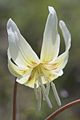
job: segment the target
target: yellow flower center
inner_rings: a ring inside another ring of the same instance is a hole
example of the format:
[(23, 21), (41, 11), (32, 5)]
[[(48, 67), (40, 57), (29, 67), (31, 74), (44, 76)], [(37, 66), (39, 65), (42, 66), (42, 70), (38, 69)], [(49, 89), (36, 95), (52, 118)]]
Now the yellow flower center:
[(41, 62), (40, 64), (38, 64), (35, 68), (34, 66), (33, 71), (38, 73), (40, 76), (42, 74), (42, 70), (43, 66)]

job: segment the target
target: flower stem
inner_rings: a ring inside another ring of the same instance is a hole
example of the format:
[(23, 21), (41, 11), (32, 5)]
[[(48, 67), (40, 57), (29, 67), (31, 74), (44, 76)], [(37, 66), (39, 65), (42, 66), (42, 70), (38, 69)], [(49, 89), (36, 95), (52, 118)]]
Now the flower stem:
[(16, 120), (16, 102), (17, 90), (17, 86), (16, 77), (15, 79), (14, 87), (13, 94), (13, 119), (11, 120)]
[(67, 109), (71, 107), (72, 106), (76, 105), (76, 104), (80, 103), (80, 99), (76, 99), (78, 100), (75, 100), (65, 105), (58, 109), (46, 118), (45, 120), (53, 120), (58, 114)]

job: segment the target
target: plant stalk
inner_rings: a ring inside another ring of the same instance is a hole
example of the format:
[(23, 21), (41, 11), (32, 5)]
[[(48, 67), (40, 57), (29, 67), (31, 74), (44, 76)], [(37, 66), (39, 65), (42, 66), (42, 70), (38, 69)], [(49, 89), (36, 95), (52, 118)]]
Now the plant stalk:
[(16, 77), (15, 79), (14, 87), (13, 94), (13, 119), (11, 120), (16, 120), (16, 102), (17, 90), (17, 86)]
[(58, 109), (47, 117), (45, 120), (54, 120), (55, 117), (62, 112), (67, 109), (75, 105), (80, 103), (80, 99), (76, 99), (78, 100), (75, 100), (65, 105)]

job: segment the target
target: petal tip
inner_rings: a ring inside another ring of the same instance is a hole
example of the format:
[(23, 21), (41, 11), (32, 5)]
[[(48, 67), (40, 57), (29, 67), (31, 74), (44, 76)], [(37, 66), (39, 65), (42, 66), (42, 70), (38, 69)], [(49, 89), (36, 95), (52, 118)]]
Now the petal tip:
[(12, 30), (14, 33), (15, 31), (19, 32), (18, 28), (14, 21), (10, 18), (7, 23), (7, 30)]
[(63, 20), (60, 20), (59, 23), (60, 28), (63, 24), (64, 27), (65, 24)]
[(48, 9), (51, 14), (54, 14), (55, 13), (55, 9), (51, 6), (48, 6)]
[(7, 27), (10, 27), (13, 22), (14, 21), (10, 18), (7, 23)]
[(8, 18), (10, 19), (7, 21), (12, 22), (13, 21), (12, 18)]
[(10, 18), (7, 23), (7, 30), (8, 34), (10, 31), (15, 31), (13, 29), (14, 23), (12, 19)]
[(70, 39), (71, 39), (71, 35), (64, 21), (62, 20), (60, 20), (59, 23), (60, 28), (63, 29), (65, 28), (67, 34)]

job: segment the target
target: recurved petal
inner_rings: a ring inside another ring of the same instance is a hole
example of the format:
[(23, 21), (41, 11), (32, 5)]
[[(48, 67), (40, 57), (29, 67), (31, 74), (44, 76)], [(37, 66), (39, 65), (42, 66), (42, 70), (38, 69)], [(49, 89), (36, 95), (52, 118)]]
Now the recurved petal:
[(11, 57), (15, 62), (16, 63), (20, 66), (23, 67), (27, 65), (33, 65), (35, 63), (39, 62), (39, 59), (35, 52), (34, 52), (30, 46), (27, 42), (23, 37), (20, 32), (16, 24), (10, 19), (9, 18), (7, 25), (8, 40), (9, 42), (9, 49), (8, 47)]
[(46, 24), (43, 37), (43, 42), (42, 47), (41, 54), (40, 58), (42, 62), (44, 62), (48, 61), (48, 62), (57, 57), (59, 52), (60, 42), (60, 37), (57, 30), (58, 19), (57, 18), (56, 12), (53, 7), (50, 7), (49, 5), (49, 13)]
[(68, 29), (63, 21), (60, 21), (60, 28), (61, 28), (64, 39), (66, 48), (64, 53), (60, 55), (60, 56), (56, 58), (56, 60), (51, 62), (50, 64), (52, 64), (52, 69), (57, 70), (55, 69), (59, 70), (64, 68), (67, 63), (69, 54), (69, 50), (71, 45), (71, 37), (70, 33)]
[(58, 70), (54, 71), (54, 70), (43, 69), (44, 79), (45, 77), (44, 81), (45, 79), (44, 84), (47, 84), (45, 83), (50, 82), (54, 80), (63, 74), (63, 71), (62, 70)]
[(56, 70), (54, 71), (55, 75), (60, 76), (64, 75), (63, 74), (63, 70), (58, 70), (60, 71)]
[(59, 56), (56, 60), (50, 63), (47, 67), (48, 69), (52, 70), (56, 71), (54, 70), (59, 70), (64, 68), (66, 65), (68, 61), (69, 52), (67, 51), (65, 52)]
[(63, 35), (65, 42), (66, 50), (69, 50), (71, 46), (71, 35), (65, 23), (63, 22), (65, 21), (60, 20), (59, 25)]
[(28, 74), (27, 74), (21, 77), (22, 78), (17, 78), (16, 81), (21, 84), (23, 84), (27, 83), (28, 80), (31, 74), (32, 73)]
[(14, 64), (11, 60), (8, 60), (8, 66), (9, 70), (11, 73), (12, 74), (16, 77), (19, 77), (26, 73), (26, 70), (24, 69), (19, 68), (18, 66)]
[(19, 67), (12, 59), (9, 53), (9, 50), (8, 53), (8, 67), (10, 72), (16, 77), (20, 77), (27, 73), (28, 74), (31, 70), (32, 69), (27, 67), (25, 68)]

